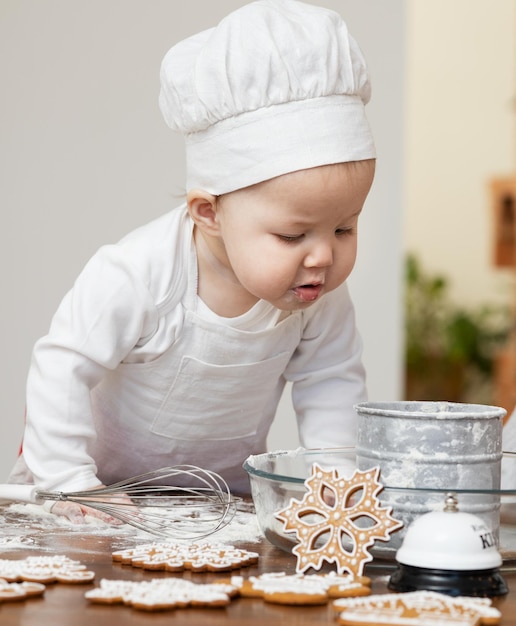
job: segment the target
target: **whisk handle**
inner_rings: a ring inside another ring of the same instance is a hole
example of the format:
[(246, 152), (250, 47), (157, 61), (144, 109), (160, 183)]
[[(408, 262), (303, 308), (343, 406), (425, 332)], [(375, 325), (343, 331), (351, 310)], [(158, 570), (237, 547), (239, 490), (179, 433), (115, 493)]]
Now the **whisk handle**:
[(0, 484), (0, 500), (34, 503), (40, 503), (41, 499), (38, 495), (38, 491), (36, 485), (16, 484)]

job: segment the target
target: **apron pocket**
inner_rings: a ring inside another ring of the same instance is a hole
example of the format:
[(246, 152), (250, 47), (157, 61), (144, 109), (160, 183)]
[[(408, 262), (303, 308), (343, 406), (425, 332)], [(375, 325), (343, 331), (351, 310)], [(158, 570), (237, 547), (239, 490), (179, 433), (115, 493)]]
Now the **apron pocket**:
[(188, 356), (182, 357), (180, 368), (172, 385), (162, 403), (150, 428), (151, 432), (166, 437), (181, 440), (228, 440), (250, 437), (256, 434), (265, 412), (276, 394), (278, 383), (290, 358), (290, 352), (283, 352), (273, 358), (254, 363), (233, 365), (219, 365), (209, 364)]

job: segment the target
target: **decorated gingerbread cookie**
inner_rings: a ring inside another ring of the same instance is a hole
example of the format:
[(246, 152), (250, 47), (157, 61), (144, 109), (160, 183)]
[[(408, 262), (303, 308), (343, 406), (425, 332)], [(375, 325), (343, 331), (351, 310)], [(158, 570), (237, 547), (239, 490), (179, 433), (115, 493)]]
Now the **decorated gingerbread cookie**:
[(42, 596), (46, 589), (45, 585), (35, 582), (27, 582), (15, 583), (9, 582), (3, 579), (0, 579), (0, 603), (14, 601), (19, 601)]
[(491, 606), (491, 601), (486, 598), (452, 597), (439, 593), (427, 591), (416, 591), (406, 593), (377, 595), (361, 598), (338, 599), (333, 602), (333, 607), (338, 613), (338, 623), (344, 626), (434, 626), (438, 625), (449, 626), (496, 626), (501, 621), (501, 612)]
[(161, 570), (175, 572), (184, 570), (201, 571), (228, 571), (255, 564), (258, 560), (257, 553), (222, 544), (210, 543), (199, 543), (189, 544), (166, 542), (143, 544), (134, 548), (113, 552), (112, 557), (114, 561), (149, 570)]
[(391, 507), (381, 507), (377, 495), (384, 488), (379, 481), (379, 467), (364, 471), (356, 470), (350, 479), (341, 478), (336, 469), (324, 470), (318, 464), (314, 464), (311, 475), (305, 482), (307, 490), (302, 500), (291, 499), (287, 507), (276, 514), (277, 519), (283, 522), (285, 531), (296, 534), (298, 543), (292, 551), (297, 557), (296, 572), (301, 573), (310, 568), (319, 570), (324, 562), (336, 564), (339, 573), (347, 572), (356, 576), (361, 575), (366, 563), (373, 559), (368, 550), (376, 540), (387, 541), (392, 533), (401, 527), (402, 523), (394, 519), (391, 514)]
[(159, 611), (192, 607), (219, 607), (226, 606), (236, 594), (237, 590), (233, 585), (217, 583), (211, 584), (197, 584), (190, 581), (178, 578), (162, 578), (149, 581), (135, 582), (124, 580), (101, 580), (100, 587), (96, 588), (85, 593), (86, 599), (93, 603), (114, 605), (123, 604), (138, 610), (151, 611)]
[(89, 583), (94, 579), (95, 575), (93, 571), (88, 571), (84, 565), (65, 556), (59, 555), (52, 556), (38, 556), (28, 557), (22, 560), (0, 559), (0, 577), (8, 582), (35, 582), (45, 584), (58, 582), (65, 583)]
[(267, 573), (247, 578), (240, 576), (233, 576), (229, 582), (237, 588), (242, 597), (258, 597), (267, 602), (279, 604), (294, 605), (305, 605), (326, 604), (330, 598), (335, 598), (370, 595), (371, 591), (370, 586), (371, 580), (365, 576), (356, 578), (350, 575), (339, 575), (332, 572), (328, 574), (317, 574), (309, 575), (301, 574), (289, 575), (283, 573)]

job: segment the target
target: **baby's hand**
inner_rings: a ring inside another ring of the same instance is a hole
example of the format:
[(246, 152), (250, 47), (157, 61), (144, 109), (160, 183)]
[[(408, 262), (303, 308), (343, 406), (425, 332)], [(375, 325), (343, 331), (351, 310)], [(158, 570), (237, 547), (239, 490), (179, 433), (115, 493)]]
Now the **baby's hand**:
[[(97, 509), (70, 501), (63, 500), (61, 501), (57, 501), (51, 506), (50, 510), (53, 514), (64, 517), (71, 521), (74, 524), (84, 524), (86, 515), (99, 519), (109, 524), (122, 524), (123, 522), (116, 518), (104, 512)], [(120, 501), (120, 496), (117, 496), (117, 502)], [(105, 501), (109, 500), (108, 496)], [(94, 496), (92, 492), (92, 500)], [(131, 501), (127, 498), (129, 502)]]

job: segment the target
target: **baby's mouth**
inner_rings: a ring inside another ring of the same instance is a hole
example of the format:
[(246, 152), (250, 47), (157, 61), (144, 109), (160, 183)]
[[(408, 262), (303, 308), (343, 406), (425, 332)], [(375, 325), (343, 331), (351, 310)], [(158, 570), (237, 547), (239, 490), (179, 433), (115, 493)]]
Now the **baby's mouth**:
[(292, 289), (293, 292), (298, 299), (303, 302), (312, 302), (316, 300), (319, 296), (323, 288), (323, 284), (320, 283), (316, 284), (312, 284), (300, 285)]

